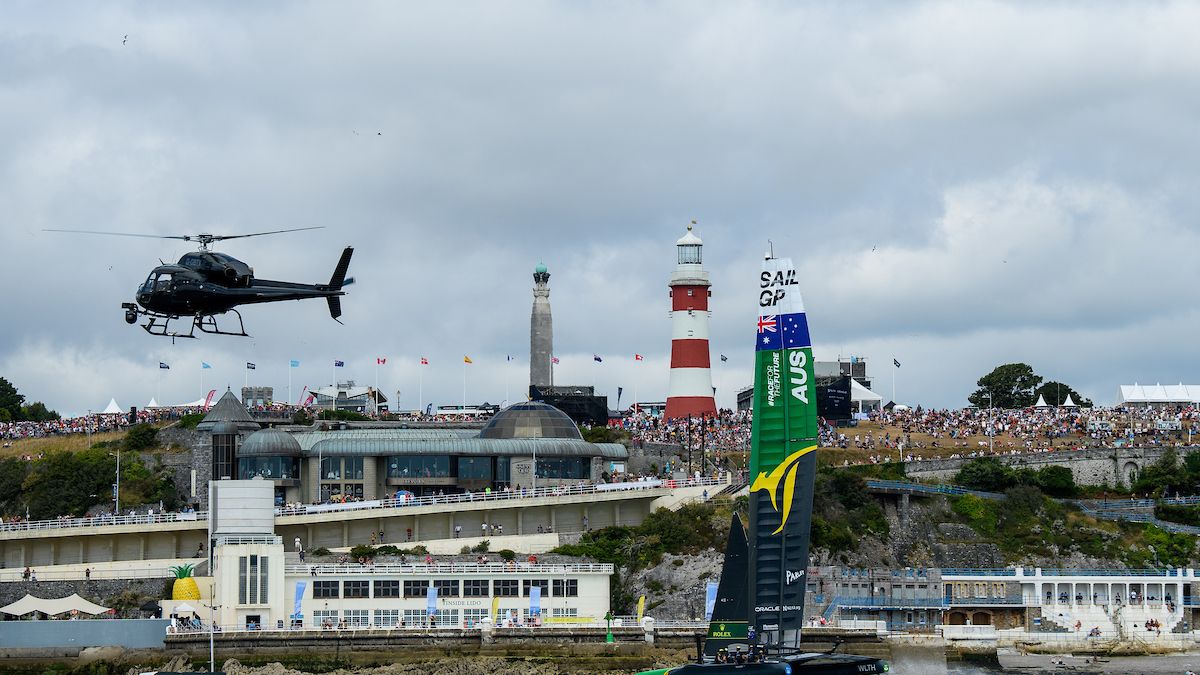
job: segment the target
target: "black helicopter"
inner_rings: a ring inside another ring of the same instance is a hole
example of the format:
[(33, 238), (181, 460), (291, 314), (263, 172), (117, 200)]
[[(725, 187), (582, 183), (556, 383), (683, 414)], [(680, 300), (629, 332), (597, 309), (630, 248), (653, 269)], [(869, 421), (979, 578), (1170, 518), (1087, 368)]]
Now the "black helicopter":
[[(207, 234), (168, 236), (94, 231), (53, 229), (44, 231), (172, 239), (197, 242), (201, 249), (183, 255), (176, 264), (163, 264), (153, 269), (145, 281), (136, 291), (136, 303), (121, 303), (126, 323), (135, 324), (140, 314), (149, 319), (142, 326), (149, 334), (174, 338), (195, 338), (196, 328), (204, 333), (248, 337), (240, 312), (235, 308), (239, 305), (325, 297), (332, 318), (338, 321), (342, 313), (340, 300), (345, 286), (353, 283), (353, 279), (346, 277), (353, 251), (353, 247), (345, 247), (328, 284), (305, 284), (255, 278), (253, 268), (229, 255), (209, 250), (211, 243), (225, 240), (315, 229), (320, 227), (308, 227), (237, 235), (217, 235)], [(218, 327), (216, 316), (231, 311), (239, 324), (236, 331)], [(171, 330), (171, 322), (184, 317), (191, 318), (191, 325), (186, 333)]]

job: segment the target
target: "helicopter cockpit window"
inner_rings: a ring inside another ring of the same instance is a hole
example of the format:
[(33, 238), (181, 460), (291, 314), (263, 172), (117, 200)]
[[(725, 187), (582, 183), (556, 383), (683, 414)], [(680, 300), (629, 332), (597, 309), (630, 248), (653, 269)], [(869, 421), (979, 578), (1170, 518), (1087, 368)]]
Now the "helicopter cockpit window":
[(157, 292), (166, 292), (170, 290), (171, 281), (173, 277), (172, 273), (167, 272), (163, 273), (158, 273), (155, 277), (153, 290)]

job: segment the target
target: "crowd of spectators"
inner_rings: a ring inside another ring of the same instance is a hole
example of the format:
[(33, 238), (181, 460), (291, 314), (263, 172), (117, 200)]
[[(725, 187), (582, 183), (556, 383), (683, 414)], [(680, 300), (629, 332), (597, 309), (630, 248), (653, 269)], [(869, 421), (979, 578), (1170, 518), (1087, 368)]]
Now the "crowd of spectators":
[(681, 418), (667, 420), (643, 411), (636, 412), (622, 419), (619, 426), (630, 434), (632, 446), (640, 448), (649, 443), (675, 444), (682, 446), (685, 450), (714, 452), (719, 457), (723, 452), (748, 450), (750, 443), (752, 415), (749, 411), (735, 411), (722, 409), (716, 415)]
[(190, 413), (203, 411), (198, 408), (153, 408), (137, 410), (136, 417), (132, 417), (128, 411), (115, 414), (94, 413), (89, 415), (36, 422), (30, 421), (0, 422), (0, 439), (7, 441), (29, 438), (38, 438), (58, 435), (91, 433), (118, 431), (140, 423), (153, 423), (164, 420), (178, 418)]

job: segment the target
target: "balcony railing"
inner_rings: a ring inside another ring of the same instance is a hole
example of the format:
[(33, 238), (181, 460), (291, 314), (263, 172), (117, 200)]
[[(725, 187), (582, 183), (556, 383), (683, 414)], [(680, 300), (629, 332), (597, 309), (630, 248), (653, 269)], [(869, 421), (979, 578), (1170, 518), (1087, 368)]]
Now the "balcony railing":
[(549, 564), (523, 562), (505, 563), (490, 562), (485, 564), (465, 562), (435, 562), (431, 564), (383, 564), (373, 565), (343, 564), (286, 565), (285, 572), (290, 575), (329, 576), (348, 575), (372, 575), (376, 576), (393, 575), (468, 574), (541, 574), (550, 576), (568, 574), (613, 574), (614, 565), (603, 563)]

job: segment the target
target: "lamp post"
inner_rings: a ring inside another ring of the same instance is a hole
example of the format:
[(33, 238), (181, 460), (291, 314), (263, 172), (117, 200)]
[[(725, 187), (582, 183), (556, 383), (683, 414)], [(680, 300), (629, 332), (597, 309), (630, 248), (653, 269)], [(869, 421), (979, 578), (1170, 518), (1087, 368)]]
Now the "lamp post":
[[(113, 496), (115, 503), (114, 516), (119, 516), (120, 514), (119, 492), (120, 484), (120, 474), (121, 452), (119, 448), (115, 455), (117, 461), (116, 464), (116, 481), (114, 485), (114, 492)], [(109, 456), (113, 456), (111, 452)]]
[(989, 401), (989, 455), (994, 455), (994, 435), (995, 431), (994, 426), (994, 410), (993, 397), (990, 393), (986, 395)]

